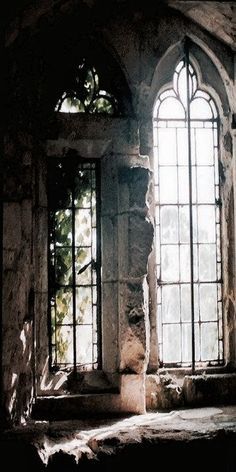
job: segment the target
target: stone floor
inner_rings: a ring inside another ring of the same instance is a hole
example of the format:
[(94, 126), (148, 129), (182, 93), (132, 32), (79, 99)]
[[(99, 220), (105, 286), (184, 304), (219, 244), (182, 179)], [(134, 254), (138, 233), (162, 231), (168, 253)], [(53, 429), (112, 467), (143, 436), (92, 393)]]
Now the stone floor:
[(148, 413), (144, 415), (115, 418), (56, 422), (36, 421), (12, 430), (5, 431), (2, 435), (0, 448), (2, 459), (7, 459), (8, 467), (11, 471), (11, 466), (26, 467), (34, 472), (43, 471), (68, 472), (73, 471), (114, 471), (131, 466), (141, 470), (148, 464), (155, 470), (191, 471), (189, 470), (232, 472), (236, 472), (236, 406), (213, 407), (175, 410), (177, 411)]

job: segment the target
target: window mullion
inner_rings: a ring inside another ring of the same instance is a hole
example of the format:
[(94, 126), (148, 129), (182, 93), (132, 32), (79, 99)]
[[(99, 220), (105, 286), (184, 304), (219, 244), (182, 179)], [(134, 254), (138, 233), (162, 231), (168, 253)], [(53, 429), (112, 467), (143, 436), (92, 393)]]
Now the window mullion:
[(185, 48), (186, 74), (187, 92), (187, 97), (186, 116), (187, 120), (188, 142), (188, 159), (189, 181), (189, 216), (190, 226), (189, 228), (190, 232), (189, 237), (190, 235), (190, 285), (191, 307), (191, 320), (192, 324), (191, 328), (192, 340), (192, 373), (196, 372), (195, 371), (195, 340), (194, 307), (194, 273), (193, 234), (193, 223), (192, 192), (192, 166), (191, 143), (191, 131), (190, 108), (190, 86), (189, 81), (190, 77), (189, 66), (189, 53), (188, 48), (186, 43)]
[(76, 341), (76, 271), (75, 267), (76, 263), (75, 258), (75, 195), (74, 180), (73, 178), (72, 193), (72, 274), (73, 296), (73, 367), (74, 373), (76, 373), (77, 367), (77, 362)]
[(102, 265), (101, 254), (101, 185), (100, 164), (98, 161), (95, 168), (96, 178), (95, 184), (96, 200), (96, 238), (97, 242), (96, 251), (96, 275), (97, 297), (97, 329), (97, 347), (98, 345), (97, 356), (98, 368), (102, 368), (102, 338), (101, 301), (101, 269)]

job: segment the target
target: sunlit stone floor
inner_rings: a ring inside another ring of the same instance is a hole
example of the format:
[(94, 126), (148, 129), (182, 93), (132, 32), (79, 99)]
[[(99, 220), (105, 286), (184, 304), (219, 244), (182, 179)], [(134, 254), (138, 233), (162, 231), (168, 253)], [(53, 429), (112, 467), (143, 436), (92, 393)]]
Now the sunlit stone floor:
[[(96, 419), (58, 422), (36, 421), (12, 430), (5, 431), (2, 437), (1, 451), (15, 450), (15, 460), (18, 454), (18, 463), (25, 460), (29, 449), (30, 453), (30, 463), (35, 472), (40, 470), (50, 470), (70, 472), (70, 470), (99, 470), (107, 471), (125, 465), (130, 460), (135, 467), (145, 464), (147, 460), (153, 461), (154, 457), (167, 461), (166, 470), (193, 470), (194, 464), (202, 470), (220, 470), (224, 472), (236, 472), (236, 406), (223, 406), (189, 409), (183, 409), (167, 412), (155, 412), (122, 418)], [(185, 459), (192, 461), (192, 467), (188, 469)]]

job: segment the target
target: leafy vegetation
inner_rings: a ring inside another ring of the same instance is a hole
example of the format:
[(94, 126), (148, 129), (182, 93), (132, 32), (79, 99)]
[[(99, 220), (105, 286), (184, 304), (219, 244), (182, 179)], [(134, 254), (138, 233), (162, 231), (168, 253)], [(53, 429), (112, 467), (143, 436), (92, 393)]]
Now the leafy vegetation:
[(88, 65), (84, 59), (77, 69), (73, 85), (63, 93), (61, 98), (56, 105), (56, 111), (67, 113), (95, 113), (114, 114), (118, 108), (116, 99), (108, 92), (100, 89), (99, 78), (97, 73), (94, 67)]
[[(92, 285), (92, 270), (96, 269), (96, 265), (92, 258), (93, 246), (96, 242), (96, 237), (92, 239), (91, 228), (93, 215), (96, 211), (96, 203), (95, 192), (92, 187), (95, 171), (89, 164), (81, 165), (74, 159), (55, 159), (49, 166), (49, 185), (53, 182), (52, 186), (49, 190), (49, 203), (51, 209), (49, 213), (50, 264), (49, 273), (51, 292), (50, 302), (52, 307), (51, 312), (51, 333), (56, 355), (56, 363), (69, 364), (73, 363), (73, 330), (77, 328), (73, 323), (73, 309), (74, 299), (76, 303), (76, 324), (91, 324), (92, 330)], [(75, 250), (75, 281), (73, 274), (73, 246)], [(51, 174), (54, 169), (54, 182)]]

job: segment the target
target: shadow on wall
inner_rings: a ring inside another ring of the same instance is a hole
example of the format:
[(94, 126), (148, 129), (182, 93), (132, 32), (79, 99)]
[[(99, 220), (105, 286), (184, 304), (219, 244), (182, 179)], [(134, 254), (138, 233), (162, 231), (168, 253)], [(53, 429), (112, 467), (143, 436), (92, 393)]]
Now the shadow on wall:
[[(7, 373), (7, 378), (9, 386), (5, 393), (5, 412), (4, 421), (10, 424), (15, 421), (24, 424), (31, 410), (33, 394), (33, 376), (31, 368), (32, 356), (32, 351), (31, 344), (27, 342), (32, 333), (32, 323), (27, 320), (24, 323), (19, 337), (17, 329), (14, 330), (16, 334), (15, 337), (14, 350), (9, 365), (16, 365), (12, 372)], [(22, 372), (18, 372), (18, 362), (22, 361), (24, 368)]]

